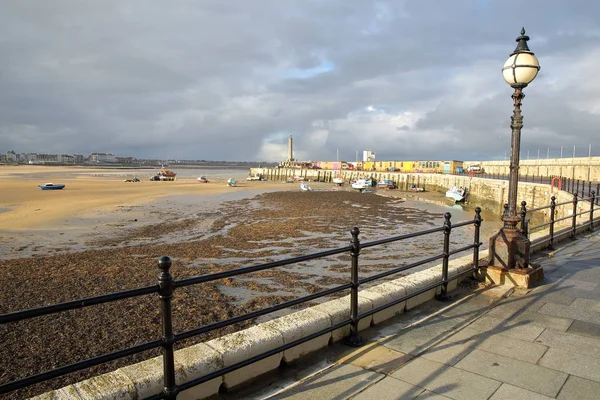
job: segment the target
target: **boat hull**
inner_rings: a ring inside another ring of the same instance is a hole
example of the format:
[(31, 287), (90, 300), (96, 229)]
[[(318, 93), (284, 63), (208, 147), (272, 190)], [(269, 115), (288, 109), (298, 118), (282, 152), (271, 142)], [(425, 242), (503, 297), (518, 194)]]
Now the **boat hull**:
[(41, 188), (39, 189), (44, 190), (61, 190), (66, 186), (64, 185), (59, 185), (47, 186), (43, 185), (39, 187)]

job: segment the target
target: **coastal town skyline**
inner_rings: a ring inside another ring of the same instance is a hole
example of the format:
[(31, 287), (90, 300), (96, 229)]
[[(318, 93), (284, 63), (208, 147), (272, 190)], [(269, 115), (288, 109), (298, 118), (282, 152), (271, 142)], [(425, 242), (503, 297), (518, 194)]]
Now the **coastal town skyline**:
[(355, 160), (355, 152), (373, 148), (380, 159), (468, 159), (503, 160), (510, 151), (511, 88), (502, 80), (500, 69), (513, 50), (522, 25), (530, 37), (529, 45), (541, 63), (540, 75), (525, 91), (521, 158), (588, 156), (588, 147), (599, 148), (596, 131), (600, 118), (600, 78), (594, 73), (600, 58), (598, 4), (588, 2), (465, 0), (449, 3), (398, 1), (304, 1), (214, 2), (154, 4), (131, 0), (85, 4), (67, 0), (30, 6), (25, 2), (6, 3), (0, 18), (0, 49), (5, 59), (0, 76), (0, 142), (3, 152), (89, 154), (96, 150), (150, 159), (266, 160), (276, 162), (286, 159), (286, 137), (294, 135), (296, 158), (306, 160)]

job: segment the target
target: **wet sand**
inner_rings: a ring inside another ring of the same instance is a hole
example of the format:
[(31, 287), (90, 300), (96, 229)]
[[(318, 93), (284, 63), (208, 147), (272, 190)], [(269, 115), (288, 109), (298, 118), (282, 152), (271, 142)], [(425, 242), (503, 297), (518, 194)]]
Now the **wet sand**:
[[(399, 192), (360, 193), (328, 184), (311, 183), (315, 192), (300, 192), (297, 184), (273, 182), (240, 182), (239, 188), (228, 188), (224, 182), (201, 184), (194, 181), (124, 183), (121, 177), (71, 177), (59, 181), (48, 172), (43, 178), (30, 172), (6, 174), (0, 170), (0, 186), (12, 193), (0, 203), (0, 225), (2, 240), (13, 238), (0, 263), (0, 313), (9, 312), (156, 284), (158, 257), (169, 254), (174, 260), (172, 272), (176, 280), (338, 247), (349, 243), (351, 227), (359, 225), (363, 242), (442, 225), (445, 210), (457, 215), (455, 221), (472, 218), (472, 210), (450, 207), (439, 193), (412, 194)], [(158, 338), (160, 330), (160, 316), (156, 295), (137, 298), (0, 326), (0, 381), (4, 382)], [(244, 278), (224, 280), (178, 289), (173, 302), (175, 331), (180, 332), (325, 289), (349, 281), (349, 255), (345, 254), (323, 260), (263, 271)], [(361, 253), (361, 276), (377, 273), (440, 250), (442, 234), (432, 239), (402, 246), (386, 245), (376, 252), (365, 248)], [(157, 355), (159, 351), (150, 351), (38, 385), (0, 398), (23, 398)], [(188, 341), (178, 346), (187, 345), (251, 325), (255, 321), (247, 321)], [(50, 180), (68, 185), (64, 191), (42, 192), (36, 185)], [(453, 234), (453, 244), (472, 240), (472, 230)], [(47, 213), (53, 214), (40, 219), (35, 216)], [(63, 175), (73, 170), (56, 170)]]

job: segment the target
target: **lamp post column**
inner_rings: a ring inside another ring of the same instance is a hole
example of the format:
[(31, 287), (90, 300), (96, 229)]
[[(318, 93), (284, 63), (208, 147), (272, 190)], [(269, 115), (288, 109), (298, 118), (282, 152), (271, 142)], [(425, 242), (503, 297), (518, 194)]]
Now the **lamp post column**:
[(519, 220), (516, 209), (517, 205), (518, 182), (519, 176), (520, 152), (521, 130), (523, 126), (523, 118), (521, 112), (521, 103), (524, 96), (521, 88), (516, 88), (512, 96), (514, 103), (513, 115), (511, 118), (511, 127), (512, 131), (511, 142), (510, 171), (509, 175), (508, 212), (503, 218), (505, 228), (515, 228)]

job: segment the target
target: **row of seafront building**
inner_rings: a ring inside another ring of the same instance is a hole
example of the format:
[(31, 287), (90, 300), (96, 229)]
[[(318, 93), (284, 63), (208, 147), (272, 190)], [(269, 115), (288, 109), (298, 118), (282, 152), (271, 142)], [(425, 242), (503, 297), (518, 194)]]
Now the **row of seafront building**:
[[(490, 174), (509, 175), (510, 160), (490, 161), (479, 160), (463, 161), (405, 161), (362, 161), (356, 162), (334, 161), (324, 161), (308, 162), (288, 161), (280, 163), (279, 168), (292, 169), (310, 169), (340, 171), (388, 172), (405, 173), (430, 173), (451, 174), (464, 171), (471, 165), (480, 165), (480, 170)], [(578, 179), (596, 182), (600, 182), (600, 157), (577, 157), (575, 158), (551, 158), (520, 161), (519, 174), (523, 176), (560, 176), (572, 179)]]

